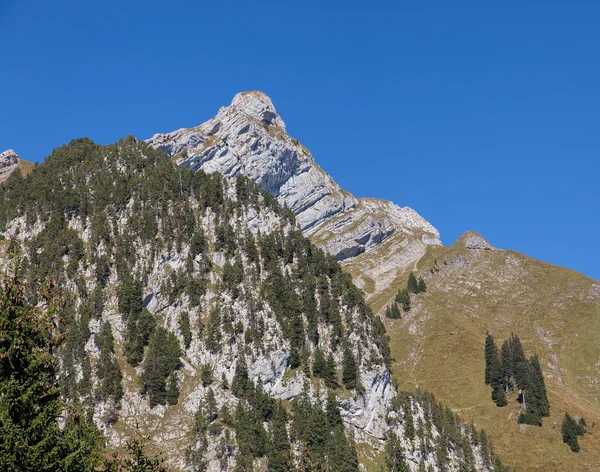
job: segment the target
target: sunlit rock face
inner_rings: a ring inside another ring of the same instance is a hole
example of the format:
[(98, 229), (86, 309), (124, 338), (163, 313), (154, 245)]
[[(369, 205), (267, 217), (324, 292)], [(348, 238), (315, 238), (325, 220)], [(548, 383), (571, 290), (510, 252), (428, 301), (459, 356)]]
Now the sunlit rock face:
[[(278, 114), (270, 98), (260, 90), (236, 94), (230, 106), (222, 107), (214, 118), (194, 128), (185, 128), (166, 134), (157, 134), (148, 140), (149, 144), (164, 151), (182, 167), (209, 172), (218, 172), (228, 177), (241, 173), (256, 182), (260, 188), (276, 196), (281, 204), (286, 204), (295, 213), (298, 224), (306, 235), (341, 261), (348, 261), (379, 246), (392, 236), (401, 243), (397, 249), (402, 253), (405, 247), (410, 249), (410, 254), (394, 254), (393, 261), (400, 265), (393, 270), (404, 270), (406, 264), (411, 264), (423, 254), (425, 246), (441, 244), (438, 231), (411, 208), (398, 206), (391, 202), (373, 199), (358, 199), (342, 189), (327, 173), (320, 168), (309, 151), (296, 139), (288, 135), (284, 121)], [(378, 278), (377, 268), (369, 271), (369, 277)], [(421, 249), (415, 251), (415, 245)]]
[(0, 182), (6, 180), (14, 170), (18, 168), (19, 156), (12, 150), (7, 150), (7, 151), (0, 153)]

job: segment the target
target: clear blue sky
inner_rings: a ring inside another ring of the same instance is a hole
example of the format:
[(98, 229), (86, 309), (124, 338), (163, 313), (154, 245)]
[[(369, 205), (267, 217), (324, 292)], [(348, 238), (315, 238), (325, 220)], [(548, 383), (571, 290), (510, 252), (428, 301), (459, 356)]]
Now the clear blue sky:
[(87, 136), (102, 144), (130, 134), (143, 138), (185, 126), (194, 126), (211, 117), (239, 91), (259, 88), (270, 95), (291, 132), (312, 151), (318, 163), (354, 195), (385, 198), (414, 208), (440, 230), (444, 243), (450, 244), (469, 228), (480, 232), (496, 247), (517, 250), (537, 258), (572, 268), (600, 280), (600, 1), (535, 1), (321, 2), (231, 2), (108, 0), (101, 2), (21, 0), (0, 0), (0, 149), (14, 148), (23, 158), (38, 161), (74, 137)]

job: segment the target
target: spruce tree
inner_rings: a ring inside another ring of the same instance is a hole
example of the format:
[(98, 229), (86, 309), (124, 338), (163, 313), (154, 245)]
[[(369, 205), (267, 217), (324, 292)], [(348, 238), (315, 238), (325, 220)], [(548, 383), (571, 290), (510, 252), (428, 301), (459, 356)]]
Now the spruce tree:
[(404, 452), (399, 438), (393, 431), (389, 431), (385, 447), (385, 460), (386, 472), (410, 472), (410, 469), (405, 459)]
[(93, 426), (86, 426), (81, 416), (73, 411), (66, 415), (67, 420), (63, 427), (59, 426), (59, 417), (69, 409), (61, 400), (57, 374), (57, 360), (54, 353), (61, 339), (56, 332), (59, 313), (56, 293), (51, 283), (42, 289), (43, 308), (32, 308), (26, 303), (24, 295), (24, 283), (14, 274), (5, 280), (0, 295), (0, 386), (0, 470), (11, 472), (48, 471), (53, 472), (92, 471), (96, 461), (94, 452), (98, 438)]
[(405, 312), (409, 312), (411, 307), (410, 304), (410, 295), (408, 291), (409, 290), (403, 289), (398, 291), (396, 295), (395, 300), (402, 308)]
[(485, 347), (485, 352), (485, 381), (486, 385), (490, 385), (491, 383), (493, 364), (493, 359), (497, 350), (493, 336), (489, 332), (486, 332)]
[(177, 374), (174, 371), (168, 378), (167, 386), (166, 403), (169, 405), (176, 405), (178, 402), (179, 394), (179, 390)]
[(394, 301), (392, 304), (387, 307), (385, 312), (385, 316), (390, 319), (400, 319), (401, 315), (398, 306)]
[(580, 448), (578, 442), (577, 435), (579, 429), (579, 425), (575, 421), (568, 413), (565, 413), (565, 416), (563, 420), (561, 429), (563, 441), (565, 443), (569, 446), (572, 452), (579, 452)]
[(418, 294), (419, 292), (419, 284), (415, 276), (411, 271), (408, 278), (406, 289), (410, 293)]
[(418, 280), (418, 289), (419, 293), (423, 293), (426, 292), (427, 288), (426, 284), (423, 278), (421, 276)]
[(349, 348), (344, 349), (344, 354), (342, 364), (342, 381), (345, 387), (349, 390), (353, 390), (357, 388), (358, 384), (358, 371), (356, 363), (354, 356), (352, 352)]
[(485, 380), (492, 388), (492, 400), (500, 407), (507, 405), (504, 389), (504, 378), (497, 347), (493, 337), (489, 332), (486, 333), (485, 352), (485, 359), (486, 363), (485, 374)]
[(291, 446), (286, 427), (287, 417), (285, 409), (279, 401), (274, 410), (271, 425), (271, 431), (268, 452), (268, 470), (274, 472), (286, 472), (291, 470), (292, 459)]

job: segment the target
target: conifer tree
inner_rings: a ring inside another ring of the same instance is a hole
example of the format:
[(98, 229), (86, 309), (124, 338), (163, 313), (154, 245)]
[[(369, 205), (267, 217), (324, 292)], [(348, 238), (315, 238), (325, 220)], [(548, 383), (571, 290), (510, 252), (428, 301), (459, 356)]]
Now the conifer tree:
[(403, 289), (398, 291), (396, 295), (395, 301), (399, 304), (405, 312), (409, 312), (411, 307), (410, 304), (410, 295), (408, 291), (409, 290)]
[(331, 389), (335, 389), (338, 387), (336, 367), (335, 366), (335, 362), (331, 353), (330, 353), (325, 363), (325, 371), (322, 377), (324, 380), (327, 387)]
[(239, 398), (245, 397), (248, 393), (251, 387), (251, 382), (249, 378), (247, 366), (244, 358), (242, 356), (237, 362), (235, 371), (234, 376), (231, 383), (231, 390), (233, 394)]
[(179, 393), (179, 388), (177, 375), (174, 371), (168, 378), (167, 386), (166, 403), (169, 405), (175, 405), (178, 403)]
[(356, 362), (354, 356), (352, 352), (349, 348), (345, 348), (344, 353), (342, 364), (342, 381), (345, 387), (349, 390), (353, 390), (357, 388), (358, 384), (358, 372)]
[(418, 280), (418, 289), (419, 293), (423, 293), (426, 292), (427, 288), (426, 284), (422, 276)]
[(403, 449), (399, 438), (393, 431), (389, 431), (385, 447), (385, 458), (386, 472), (410, 472), (410, 468), (406, 462)]
[(498, 351), (496, 344), (491, 334), (486, 332), (485, 353), (486, 366), (485, 371), (485, 380), (492, 388), (492, 400), (500, 407), (507, 405), (504, 389), (503, 374)]
[(0, 470), (11, 472), (47, 471), (52, 472), (90, 471), (94, 468), (96, 457), (94, 453), (98, 437), (93, 426), (86, 426), (81, 416), (73, 411), (66, 415), (67, 420), (63, 427), (59, 426), (59, 417), (69, 409), (61, 400), (57, 374), (57, 360), (53, 353), (62, 339), (55, 334), (59, 314), (58, 299), (52, 284), (46, 284), (41, 293), (45, 308), (32, 308), (25, 302), (23, 281), (13, 274), (4, 281), (0, 295), (0, 383)]
[(400, 319), (401, 315), (398, 306), (395, 302), (394, 302), (387, 306), (385, 313), (385, 316), (390, 319)]
[(406, 288), (409, 293), (419, 294), (419, 284), (415, 276), (412, 272), (410, 272), (407, 283), (407, 287)]
[(172, 333), (166, 331), (163, 327), (157, 326), (150, 338), (148, 345), (148, 349), (144, 363), (144, 370), (141, 376), (142, 388), (142, 394), (148, 394), (150, 401), (150, 406), (153, 407), (159, 404), (165, 404), (167, 399), (167, 389), (166, 382), (167, 378), (181, 366), (180, 355), (181, 357), (181, 350), (176, 336)]
[(271, 425), (271, 431), (268, 452), (268, 470), (274, 472), (286, 472), (291, 470), (292, 459), (291, 446), (286, 428), (287, 416), (285, 409), (279, 401), (274, 410)]
[(569, 446), (572, 452), (579, 452), (580, 448), (578, 443), (577, 434), (579, 430), (579, 426), (571, 416), (566, 412), (563, 420), (561, 429), (563, 441), (565, 443)]

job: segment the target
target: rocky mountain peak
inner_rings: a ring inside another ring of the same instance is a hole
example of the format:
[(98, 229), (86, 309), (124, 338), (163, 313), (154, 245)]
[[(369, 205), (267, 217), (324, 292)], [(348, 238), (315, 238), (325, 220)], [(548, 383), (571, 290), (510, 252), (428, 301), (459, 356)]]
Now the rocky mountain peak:
[(277, 113), (271, 99), (263, 92), (255, 90), (256, 91), (250, 91), (238, 93), (232, 100), (231, 107), (236, 109), (253, 118), (270, 126), (274, 126), (280, 128), (284, 131), (286, 130), (285, 123)]
[(13, 171), (18, 168), (19, 161), (19, 157), (14, 150), (10, 149), (1, 153), (0, 154), (0, 182), (6, 180)]
[(0, 153), (0, 167), (5, 167), (6, 165), (10, 165), (18, 162), (19, 158), (19, 157), (14, 150), (10, 149)]
[[(376, 263), (367, 277), (384, 282), (420, 258), (429, 244), (441, 244), (437, 230), (410, 208), (397, 206), (393, 203), (371, 199), (358, 199), (340, 187), (315, 161), (310, 152), (296, 139), (287, 134), (285, 125), (268, 96), (261, 91), (249, 91), (236, 94), (230, 106), (222, 107), (214, 118), (196, 127), (182, 129), (164, 134), (157, 134), (147, 141), (153, 147), (163, 150), (181, 166), (197, 171), (218, 172), (226, 177), (232, 177), (239, 173), (245, 175), (292, 210), (302, 231), (320, 246), (335, 256), (339, 261), (352, 259), (387, 242), (382, 264)], [(383, 278), (381, 271), (385, 268), (387, 275)]]

